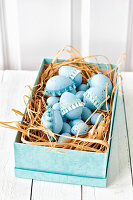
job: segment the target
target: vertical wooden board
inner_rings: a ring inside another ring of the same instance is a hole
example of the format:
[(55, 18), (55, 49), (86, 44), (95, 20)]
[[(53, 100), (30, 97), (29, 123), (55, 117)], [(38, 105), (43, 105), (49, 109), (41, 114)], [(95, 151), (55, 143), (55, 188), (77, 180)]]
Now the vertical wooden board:
[(133, 72), (125, 72), (127, 73), (122, 73), (123, 81), (123, 88), (124, 98), (125, 108), (127, 124), (127, 128), (129, 140), (130, 150), (131, 162), (132, 168), (133, 170), (133, 127), (132, 129), (133, 125)]
[(44, 182), (40, 181), (35, 181), (34, 179), (33, 183), (32, 194), (32, 200), (43, 200), (45, 196), (45, 200), (72, 200), (76, 199), (77, 200), (81, 200), (81, 186), (77, 185), (73, 185), (57, 183)]
[(29, 70), (37, 69), (36, 67), (40, 65), (43, 58), (48, 57), (52, 58), (55, 57), (56, 53), (66, 45), (71, 45), (71, 0), (55, 0), (57, 1), (49, 0), (22, 0), (24, 1), (18, 0), (18, 10), (19, 16), (18, 20), (19, 24), (20, 37), (21, 63), (22, 69), (31, 69)]
[[(14, 174), (14, 154), (13, 145), (16, 133), (17, 132), (9, 129), (5, 129), (0, 127), (0, 170), (0, 199), (5, 200), (9, 199), (18, 200), (18, 199), (23, 200), (28, 200), (30, 199), (31, 191), (31, 180), (27, 180), (21, 179), (16, 178)], [(5, 71), (4, 74), (2, 81), (0, 85), (0, 121), (10, 121), (17, 120), (18, 118), (11, 110), (11, 108), (19, 109), (24, 112), (24, 106), (22, 106), (23, 102), (23, 95), (25, 94), (25, 90), (24, 88), (26, 84), (31, 84), (33, 85), (35, 77), (36, 77), (36, 72), (31, 72), (11, 71)]]
[(127, 135), (125, 117), (122, 94), (122, 90), (120, 88), (118, 99), (115, 122), (112, 142), (111, 152), (109, 166), (108, 177), (108, 181), (107, 188), (95, 188), (91, 189), (89, 188), (91, 187), (83, 186), (83, 200), (88, 200), (88, 198), (90, 194), (90, 190), (92, 191), (93, 189), (93, 198), (96, 200), (113, 200), (131, 200), (133, 195), (131, 172), (129, 156), (128, 142)]

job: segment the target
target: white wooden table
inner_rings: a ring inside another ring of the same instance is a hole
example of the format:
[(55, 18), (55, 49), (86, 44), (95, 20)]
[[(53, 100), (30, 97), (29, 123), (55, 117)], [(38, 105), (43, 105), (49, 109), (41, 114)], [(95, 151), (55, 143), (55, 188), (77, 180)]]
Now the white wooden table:
[[(99, 188), (84, 186), (53, 183), (44, 182), (33, 180), (27, 180), (16, 178), (14, 175), (14, 160), (13, 143), (15, 138), (16, 132), (12, 130), (6, 129), (0, 127), (0, 200), (44, 200), (98, 200), (129, 200), (133, 199), (133, 189), (132, 185), (133, 179), (132, 175), (133, 159), (133, 73), (126, 73), (122, 73), (123, 79), (123, 86), (119, 88), (119, 93), (115, 123), (109, 167), (108, 188)], [(0, 71), (0, 121), (11, 121), (19, 119), (10, 109), (13, 108), (20, 110), (23, 112), (25, 108), (23, 101), (23, 95), (27, 93), (28, 89), (29, 88), (25, 88), (25, 85), (33, 85), (36, 77), (37, 73), (36, 71)]]

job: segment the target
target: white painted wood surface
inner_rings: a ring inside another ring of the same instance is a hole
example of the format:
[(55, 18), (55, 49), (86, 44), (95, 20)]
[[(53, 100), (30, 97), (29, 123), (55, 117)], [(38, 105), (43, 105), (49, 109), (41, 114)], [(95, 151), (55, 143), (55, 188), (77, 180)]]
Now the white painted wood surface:
[[(133, 73), (123, 73), (124, 83), (123, 87), (124, 97), (122, 94), (122, 90), (120, 89), (117, 107), (115, 122), (114, 132), (112, 144), (111, 154), (109, 166), (109, 171), (108, 188), (96, 188), (92, 187), (71, 185), (55, 183), (50, 183), (38, 181), (34, 180), (32, 185), (32, 180), (27, 180), (21, 179), (14, 177), (14, 163), (13, 148), (13, 144), (15, 137), (15, 132), (4, 128), (0, 128), (0, 196), (0, 200), (16, 200), (20, 199), (25, 200), (50, 200), (68, 200), (66, 199), (73, 200), (73, 199), (80, 200), (89, 200), (87, 199), (96, 200), (113, 200), (130, 200), (133, 198), (132, 177), (132, 172), (131, 167), (133, 160), (133, 137), (132, 130), (133, 108), (132, 100), (133, 98)], [(20, 109), (18, 110), (24, 111), (23, 95), (25, 94), (27, 90), (24, 86), (28, 84), (33, 85), (37, 72), (21, 71), (0, 71), (0, 121), (16, 120), (18, 118), (12, 113), (11, 108)]]
[[(82, 55), (103, 54), (109, 57), (112, 63), (116, 63), (118, 58), (122, 53), (126, 52), (128, 56), (127, 59), (126, 67), (121, 68), (126, 71), (130, 70), (133, 71), (133, 41), (132, 37), (133, 27), (133, 5), (132, 0), (109, 0), (111, 1), (103, 0), (55, 0), (13, 0), (0, 0), (0, 69), (27, 69), (32, 70), (37, 69), (44, 57), (54, 57), (58, 50), (62, 49), (66, 45), (72, 45), (80, 51)], [(66, 58), (65, 54), (64, 58)]]

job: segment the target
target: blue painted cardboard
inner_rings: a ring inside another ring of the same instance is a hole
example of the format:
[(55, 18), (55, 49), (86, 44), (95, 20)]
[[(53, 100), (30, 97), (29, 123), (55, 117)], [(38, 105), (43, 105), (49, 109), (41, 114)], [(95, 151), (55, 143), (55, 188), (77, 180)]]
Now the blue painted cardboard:
[[(54, 150), (50, 151), (50, 147), (39, 146), (23, 144), (20, 140), (22, 134), (18, 132), (14, 145), (15, 159), (15, 174), (17, 177), (33, 179), (40, 180), (55, 182), (67, 183), (72, 184), (76, 184), (93, 186), (102, 187), (106, 187), (108, 164), (111, 146), (111, 139), (109, 142), (110, 147), (108, 153), (99, 153), (83, 151), (65, 149), (57, 148), (65, 153), (60, 153)], [(117, 90), (114, 97), (113, 107), (109, 138), (111, 138), (114, 124), (115, 113), (117, 100), (118, 90)], [(38, 79), (42, 71), (44, 63), (51, 63), (52, 59), (44, 59), (41, 67), (38, 74), (35, 84), (37, 84)], [(113, 64), (112, 67), (116, 67)], [(58, 60), (59, 62), (63, 60)]]

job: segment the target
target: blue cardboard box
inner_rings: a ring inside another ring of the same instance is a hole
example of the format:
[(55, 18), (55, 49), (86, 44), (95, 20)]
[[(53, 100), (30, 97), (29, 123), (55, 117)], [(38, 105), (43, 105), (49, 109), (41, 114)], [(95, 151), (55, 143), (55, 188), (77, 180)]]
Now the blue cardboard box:
[[(16, 177), (24, 178), (29, 179), (33, 179), (46, 181), (55, 182), (84, 185), (102, 187), (106, 187), (108, 170), (108, 166), (110, 154), (111, 146), (111, 140), (109, 139), (109, 150), (107, 153), (100, 153), (83, 151), (75, 150), (63, 149), (59, 148), (57, 149), (63, 151), (67, 153), (58, 153), (56, 150), (48, 151), (52, 148), (48, 147), (23, 144), (21, 141), (21, 134), (22, 133), (18, 132), (14, 143), (15, 163), (15, 173)], [(114, 121), (117, 101), (118, 91), (117, 89), (114, 96), (112, 116), (111, 121), (109, 137), (110, 139), (113, 131)], [(39, 71), (38, 76), (35, 83), (36, 84), (41, 73), (43, 69), (44, 64), (50, 64), (53, 59), (44, 59), (41, 67)], [(113, 69), (116, 65), (112, 65)], [(59, 62), (63, 60), (58, 60)]]

